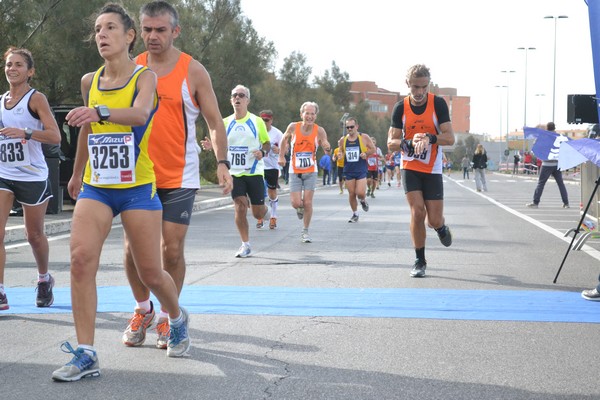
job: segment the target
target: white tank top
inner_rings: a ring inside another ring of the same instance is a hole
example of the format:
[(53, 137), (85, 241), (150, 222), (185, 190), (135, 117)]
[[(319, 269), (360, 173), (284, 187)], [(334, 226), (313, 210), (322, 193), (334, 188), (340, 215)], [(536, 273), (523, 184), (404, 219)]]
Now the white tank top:
[[(48, 177), (48, 169), (43, 152), (41, 143), (34, 139), (28, 140), (16, 140), (12, 139), (8, 140), (0, 136), (0, 177), (11, 180), (20, 181), (45, 181)], [(6, 127), (21, 128), (19, 129), (30, 128), (33, 130), (44, 130), (43, 125), (38, 116), (31, 111), (29, 104), (31, 97), (36, 91), (33, 87), (22, 97), (16, 105), (9, 109), (5, 107), (5, 99), (8, 93), (5, 93), (0, 99), (0, 112), (2, 125)]]

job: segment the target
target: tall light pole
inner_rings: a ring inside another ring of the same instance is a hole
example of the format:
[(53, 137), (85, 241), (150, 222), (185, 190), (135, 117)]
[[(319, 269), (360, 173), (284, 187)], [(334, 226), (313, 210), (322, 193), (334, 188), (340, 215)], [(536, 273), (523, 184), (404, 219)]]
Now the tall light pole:
[[(503, 121), (502, 118), (502, 94), (501, 92), (500, 99), (500, 137), (501, 139), (503, 133), (502, 128)], [(508, 154), (507, 155), (506, 153), (508, 153), (508, 130), (507, 131), (507, 136), (506, 134), (507, 144), (507, 148), (505, 155), (506, 159), (506, 166), (508, 172)], [(509, 90), (507, 85), (495, 85), (495, 88), (505, 89)], [(502, 155), (502, 151), (500, 161), (501, 163)], [(508, 114), (508, 110), (507, 108), (507, 112)], [(508, 92), (507, 95), (508, 97)]]
[(523, 155), (525, 152), (525, 143), (524, 128), (527, 124), (527, 90), (528, 56), (528, 52), (532, 50), (536, 50), (536, 47), (519, 47), (518, 50), (524, 50), (525, 54), (525, 59), (524, 82), (524, 111), (523, 134)]
[(502, 70), (501, 73), (506, 73), (506, 86), (507, 90), (506, 107), (506, 139), (507, 149), (509, 149), (509, 134), (510, 130), (509, 123), (509, 103), (510, 81), (510, 74), (517, 72), (514, 70)]
[(558, 19), (565, 19), (569, 17), (564, 15), (557, 16), (545, 16), (544, 19), (554, 19), (554, 40), (553, 71), (553, 80), (552, 103), (552, 121), (555, 122), (555, 95), (556, 73), (556, 55), (557, 23)]

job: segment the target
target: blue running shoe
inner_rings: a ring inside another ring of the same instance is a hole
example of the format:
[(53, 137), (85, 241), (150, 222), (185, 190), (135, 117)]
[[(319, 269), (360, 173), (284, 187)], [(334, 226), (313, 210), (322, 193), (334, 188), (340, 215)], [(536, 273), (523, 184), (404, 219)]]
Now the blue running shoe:
[(188, 355), (188, 352), (191, 346), (188, 329), (189, 327), (189, 314), (185, 308), (181, 308), (181, 312), (183, 315), (183, 323), (178, 327), (170, 326), (170, 334), (167, 346), (167, 357), (183, 357)]
[(80, 348), (74, 350), (69, 342), (64, 342), (61, 346), (61, 350), (66, 353), (70, 353), (74, 355), (71, 361), (62, 367), (54, 371), (51, 378), (56, 381), (71, 382), (79, 380), (86, 377), (95, 377), (100, 375), (100, 370), (98, 358), (95, 352), (92, 356), (84, 352), (84, 350)]

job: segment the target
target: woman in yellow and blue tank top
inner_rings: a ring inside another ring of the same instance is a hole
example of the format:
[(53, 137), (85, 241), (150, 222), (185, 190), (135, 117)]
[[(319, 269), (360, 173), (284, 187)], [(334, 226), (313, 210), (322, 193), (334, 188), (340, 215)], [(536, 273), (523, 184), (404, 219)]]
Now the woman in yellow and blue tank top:
[(68, 185), (69, 194), (77, 200), (73, 215), (71, 238), (71, 299), (78, 344), (76, 350), (67, 342), (62, 344), (63, 351), (74, 354), (72, 360), (64, 366), (54, 371), (52, 379), (62, 381), (75, 381), (88, 376), (98, 376), (100, 371), (97, 353), (94, 347), (95, 320), (97, 307), (96, 276), (103, 244), (111, 229), (113, 217), (120, 213), (124, 230), (142, 282), (152, 291), (169, 315), (171, 332), (166, 355), (173, 357), (185, 356), (190, 346), (188, 331), (189, 316), (187, 312), (179, 307), (177, 289), (171, 276), (162, 269), (160, 248), (162, 216), (161, 204), (156, 194), (153, 167), (147, 151), (148, 137), (151, 131), (152, 119), (157, 106), (156, 75), (145, 67), (138, 66), (129, 56), (136, 38), (134, 21), (119, 4), (107, 4), (100, 10), (95, 21), (95, 41), (99, 52), (106, 64), (97, 71), (86, 74), (82, 79), (81, 88), (85, 105), (72, 110), (66, 118), (70, 126), (81, 127), (73, 173)]

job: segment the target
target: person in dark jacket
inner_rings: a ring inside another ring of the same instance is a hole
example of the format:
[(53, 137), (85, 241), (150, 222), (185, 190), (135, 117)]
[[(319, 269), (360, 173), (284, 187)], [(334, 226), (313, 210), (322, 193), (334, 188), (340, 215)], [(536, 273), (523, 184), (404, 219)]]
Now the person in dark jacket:
[(478, 144), (472, 159), (473, 165), (473, 169), (475, 176), (476, 188), (478, 192), (485, 191), (487, 192), (487, 187), (485, 175), (485, 171), (487, 167), (487, 155), (485, 150), (482, 144)]

